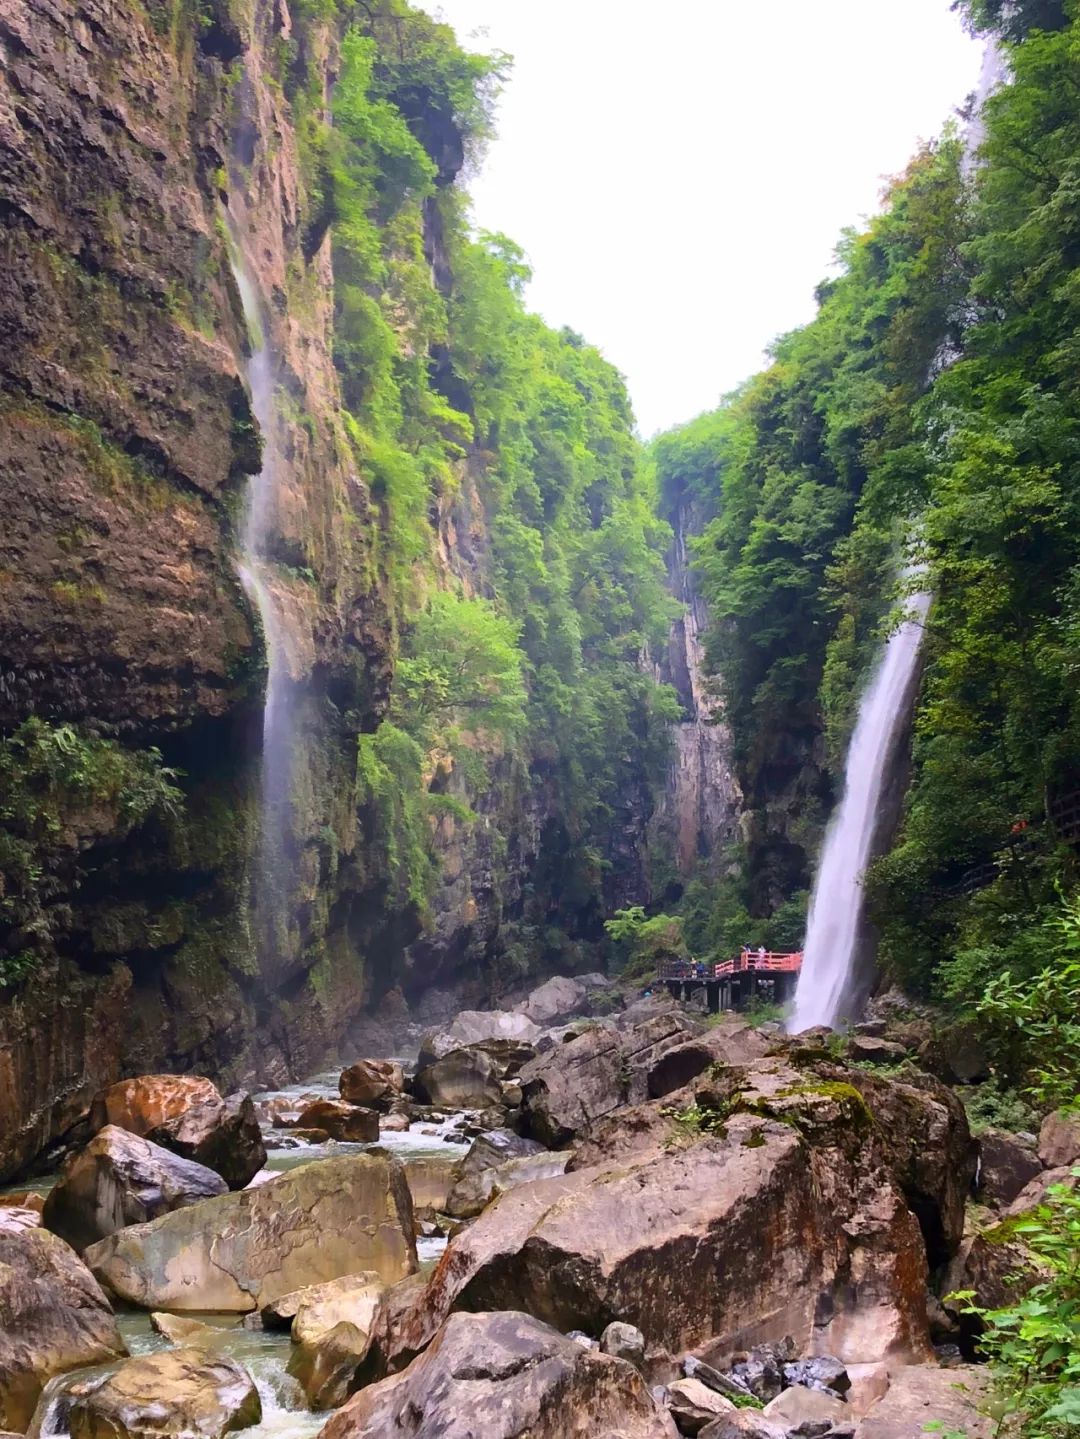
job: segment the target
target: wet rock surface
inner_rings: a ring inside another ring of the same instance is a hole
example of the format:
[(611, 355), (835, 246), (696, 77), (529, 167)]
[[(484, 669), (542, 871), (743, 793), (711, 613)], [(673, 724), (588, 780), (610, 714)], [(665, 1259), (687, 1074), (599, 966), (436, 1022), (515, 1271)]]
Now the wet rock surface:
[(143, 1223), (187, 1205), (228, 1192), (228, 1186), (218, 1173), (114, 1125), (107, 1125), (80, 1151), (68, 1158), (44, 1205), (43, 1220), (48, 1228), (79, 1250), (127, 1226)]
[(371, 1270), (388, 1284), (414, 1271), (417, 1265), (412, 1203), (400, 1163), (375, 1155), (354, 1155), (302, 1166), (254, 1189), (206, 1201), (122, 1231), (90, 1247), (85, 1258), (95, 1274), (118, 1298), (145, 1308), (237, 1312), (262, 1308), (278, 1297), (311, 1284)]
[(424, 1353), (403, 1373), (358, 1392), (325, 1425), (323, 1439), (384, 1439), (387, 1434), (439, 1435), (454, 1439), (483, 1434), (484, 1439), (562, 1439), (618, 1433), (624, 1439), (675, 1439), (672, 1424), (656, 1407), (640, 1375), (631, 1365), (584, 1347), (522, 1312), (454, 1314)]
[(45, 1383), (52, 1377), (88, 1365), (107, 1362), (127, 1353), (108, 1301), (89, 1270), (65, 1241), (39, 1228), (19, 1233), (0, 1230), (0, 1428), (25, 1433)]
[(223, 1435), (258, 1424), (262, 1416), (261, 1398), (249, 1373), (238, 1363), (224, 1356), (208, 1354), (202, 1347), (189, 1347), (131, 1359), (106, 1378), (88, 1380), (76, 1385), (70, 1401), (69, 1422), (71, 1439), (147, 1439), (151, 1436), (184, 1435), (196, 1439), (220, 1439)]

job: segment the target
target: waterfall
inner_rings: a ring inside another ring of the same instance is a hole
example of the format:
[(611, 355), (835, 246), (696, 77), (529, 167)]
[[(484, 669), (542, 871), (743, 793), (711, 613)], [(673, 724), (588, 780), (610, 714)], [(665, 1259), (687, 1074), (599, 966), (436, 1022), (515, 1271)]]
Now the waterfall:
[(252, 348), (245, 370), (251, 403), (263, 439), (262, 463), (259, 473), (249, 478), (241, 534), (240, 578), (261, 620), (267, 656), (267, 681), (263, 709), (259, 867), (254, 895), (261, 940), (272, 939), (288, 888), (283, 868), (289, 823), (295, 719), (293, 711), (285, 620), (273, 587), (274, 567), (271, 555), (277, 495), (277, 457), (275, 453), (275, 367), (257, 293), (235, 238), (231, 257)]
[[(788, 1029), (793, 1033), (818, 1025), (835, 1026), (853, 981), (862, 916), (862, 879), (871, 856), (877, 819), (892, 749), (912, 702), (918, 653), (931, 594), (923, 592), (912, 597), (908, 616), (890, 637), (862, 699), (847, 759), (843, 798), (828, 827), (812, 894), (802, 967)], [(961, 169), (965, 180), (972, 176), (984, 134), (983, 106), (989, 95), (1008, 78), (1007, 59), (992, 40), (985, 48), (979, 81), (965, 133)], [(929, 382), (957, 359), (961, 350), (945, 339), (931, 364)], [(966, 328), (970, 315), (959, 315), (961, 328)]]
[(852, 979), (862, 914), (862, 880), (871, 855), (879, 808), (894, 744), (909, 712), (924, 621), (932, 597), (921, 592), (911, 599), (907, 616), (889, 638), (861, 702), (848, 754), (842, 800), (829, 824), (812, 895), (803, 960), (789, 1030), (794, 1033), (815, 1025), (835, 1025)]

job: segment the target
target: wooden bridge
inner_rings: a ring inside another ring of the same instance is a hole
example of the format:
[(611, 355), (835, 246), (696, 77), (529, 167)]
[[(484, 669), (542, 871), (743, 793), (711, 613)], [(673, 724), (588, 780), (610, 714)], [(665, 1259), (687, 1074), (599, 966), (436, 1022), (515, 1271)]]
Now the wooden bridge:
[(658, 980), (674, 997), (687, 1001), (703, 991), (708, 1010), (714, 1013), (724, 1010), (742, 1010), (757, 996), (768, 1003), (784, 1004), (793, 994), (803, 960), (802, 952), (784, 953), (744, 948), (735, 959), (712, 964), (692, 961), (666, 961), (659, 969)]

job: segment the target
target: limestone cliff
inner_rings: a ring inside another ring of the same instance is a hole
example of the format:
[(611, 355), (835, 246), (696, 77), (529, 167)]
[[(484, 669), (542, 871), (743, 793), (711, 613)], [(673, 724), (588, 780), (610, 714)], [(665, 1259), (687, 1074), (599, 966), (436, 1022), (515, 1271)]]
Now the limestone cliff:
[(650, 827), (650, 847), (656, 852), (658, 863), (683, 881), (691, 877), (703, 861), (713, 875), (724, 863), (724, 852), (738, 838), (742, 797), (735, 770), (731, 729), (724, 720), (715, 685), (710, 686), (705, 673), (704, 635), (708, 620), (705, 603), (695, 586), (688, 550), (688, 540), (702, 529), (702, 519), (692, 498), (682, 493), (673, 500), (671, 521), (674, 534), (668, 558), (668, 584), (682, 609), (672, 624), (667, 650), (658, 667), (660, 677), (674, 686), (682, 708), (682, 719), (674, 728), (674, 744), (669, 775)]
[[(380, 10), (268, 0), (0, 0), (0, 956), (0, 1177), (17, 1171), (72, 1125), (97, 1087), (121, 1074), (166, 1068), (207, 1073), (226, 1085), (304, 1075), (320, 1065), (362, 1011), (441, 988), (480, 1003), (536, 972), (597, 967), (605, 913), (647, 896), (644, 836), (663, 753), (663, 705), (638, 660), (661, 611), (663, 525), (648, 511), (624, 382), (578, 335), (547, 330), (521, 303), (523, 264), (511, 244), (473, 240), (456, 180), (484, 118), (483, 79), (493, 67), (460, 51), (448, 30), (399, 0)], [(523, 706), (506, 730), (451, 715), (439, 733), (417, 724), (396, 676), (431, 662), (407, 648), (431, 595), (479, 596), (521, 675)], [(262, 714), (269, 640), (238, 576), (245, 490), (268, 463), (274, 476), (265, 542), (266, 582), (285, 641), (284, 684), (293, 725), (278, 902), (271, 914), (257, 904)], [(723, 769), (724, 732), (702, 724), (696, 609), (671, 663), (692, 720), (673, 811), (687, 845), (693, 806), (710, 846), (728, 821), (703, 798), (707, 774)], [(382, 769), (381, 792), (361, 785), (357, 754), (380, 734), (397, 743), (409, 774)], [(254, 348), (267, 356), (273, 401), (257, 420), (247, 382)], [(237, 275), (254, 294), (247, 320)]]
[[(94, 1087), (123, 1070), (170, 1065), (208, 1070), (229, 1080), (311, 1066), (364, 998), (354, 965), (344, 985), (336, 967), (348, 914), (331, 872), (356, 835), (350, 796), (355, 744), (339, 717), (362, 724), (385, 695), (384, 627), (367, 551), (368, 495), (343, 442), (329, 347), (328, 243), (303, 253), (295, 144), (271, 53), (290, 28), (284, 6), (244, 17), (211, 5), (196, 16), (99, 0), (34, 5), (8, 0), (0, 9), (0, 464), (0, 723), (11, 732), (31, 715), (75, 727), (89, 757), (147, 755), (153, 746), (179, 775), (184, 799), (174, 814), (154, 813), (133, 833), (128, 815), (51, 786), (46, 885), (36, 884), (34, 919), (49, 930), (32, 984), (0, 991), (0, 1175), (17, 1167), (71, 1120)], [(292, 582), (304, 674), (320, 676), (306, 713), (306, 772), (296, 825), (297, 927), (273, 953), (255, 951), (244, 902), (252, 840), (262, 662), (253, 617), (236, 574), (234, 532), (245, 476), (259, 466), (259, 443), (241, 373), (247, 338), (227, 252), (226, 203), (263, 289), (290, 409), (283, 405), (277, 446), (288, 462), (280, 529), (283, 554), (316, 578)], [(5, 865), (4, 949), (10, 961), (32, 940), (29, 903)], [(305, 36), (330, 78), (331, 38), (313, 25)], [(228, 177), (235, 155), (246, 173), (243, 206)]]

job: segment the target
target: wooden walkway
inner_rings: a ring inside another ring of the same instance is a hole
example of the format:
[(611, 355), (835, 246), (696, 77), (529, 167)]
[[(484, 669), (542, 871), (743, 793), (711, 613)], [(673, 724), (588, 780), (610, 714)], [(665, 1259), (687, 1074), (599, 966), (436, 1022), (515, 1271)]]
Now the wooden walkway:
[(788, 953), (745, 949), (734, 959), (709, 965), (685, 961), (670, 961), (660, 967), (657, 979), (674, 997), (688, 1002), (703, 992), (709, 1012), (744, 1009), (755, 997), (770, 1003), (784, 1004), (794, 992), (803, 959), (802, 952)]

